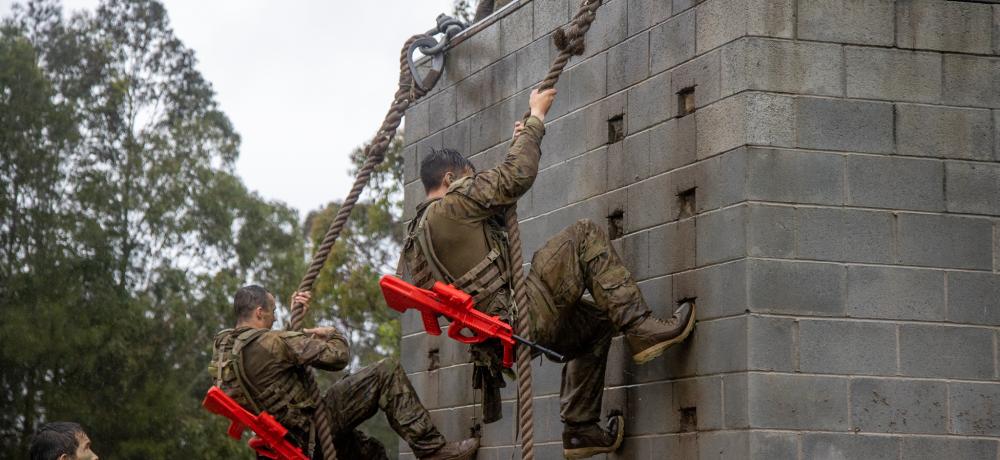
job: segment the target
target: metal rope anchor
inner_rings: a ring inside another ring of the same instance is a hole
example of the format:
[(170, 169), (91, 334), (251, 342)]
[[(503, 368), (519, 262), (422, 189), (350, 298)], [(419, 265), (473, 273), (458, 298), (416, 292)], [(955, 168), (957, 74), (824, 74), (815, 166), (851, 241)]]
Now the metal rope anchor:
[[(444, 50), (452, 38), (466, 28), (466, 25), (459, 20), (441, 13), (437, 18), (437, 26), (426, 32), (424, 36), (411, 43), (407, 53), (409, 69), (415, 85), (421, 90), (426, 92), (433, 88), (443, 72), (445, 57)], [(432, 57), (431, 68), (424, 77), (420, 78), (416, 63), (413, 57), (417, 49), (425, 56)], [(444, 34), (439, 41), (433, 37), (438, 34)]]

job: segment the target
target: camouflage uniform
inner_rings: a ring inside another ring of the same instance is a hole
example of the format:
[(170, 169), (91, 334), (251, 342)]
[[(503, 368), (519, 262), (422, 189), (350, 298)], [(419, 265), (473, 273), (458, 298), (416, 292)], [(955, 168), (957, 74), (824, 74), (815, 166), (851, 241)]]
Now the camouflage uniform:
[[(533, 257), (527, 283), (530, 302), (520, 308), (530, 316), (533, 338), (543, 345), (567, 356), (570, 361), (564, 366), (561, 392), (561, 419), (567, 423), (583, 423), (599, 421), (607, 356), (612, 336), (649, 314), (649, 310), (629, 272), (613, 249), (605, 232), (589, 220), (581, 220), (555, 235)], [(436, 279), (452, 283), (472, 294), (481, 310), (507, 318), (511, 303), (509, 291), (510, 271), (506, 265), (507, 243), (502, 227), (503, 215), (507, 207), (514, 204), (531, 186), (537, 173), (544, 126), (536, 117), (527, 119), (523, 132), (513, 143), (501, 166), (453, 182), (444, 197), (422, 203), (409, 227), (403, 255), (406, 270), (414, 283), (426, 288)], [(594, 302), (582, 300), (585, 289), (593, 295)], [(494, 252), (501, 255), (487, 264)]]
[[(317, 401), (310, 400), (309, 379), (306, 375), (309, 366), (328, 371), (342, 370), (349, 362), (349, 348), (345, 338), (339, 335), (323, 340), (310, 337), (302, 333), (241, 327), (220, 332), (215, 339), (212, 370), (215, 383), (243, 406), (255, 412), (267, 411), (288, 429), (292, 440), (302, 447), (315, 446), (313, 458), (321, 458), (312, 421)], [(382, 360), (336, 382), (323, 397), (329, 411), (339, 455), (349, 458), (385, 458), (385, 448), (374, 439), (368, 438), (354, 428), (381, 409), (396, 432), (407, 441), (417, 455), (434, 452), (445, 444), (445, 440), (435, 427), (400, 365), (395, 360)]]

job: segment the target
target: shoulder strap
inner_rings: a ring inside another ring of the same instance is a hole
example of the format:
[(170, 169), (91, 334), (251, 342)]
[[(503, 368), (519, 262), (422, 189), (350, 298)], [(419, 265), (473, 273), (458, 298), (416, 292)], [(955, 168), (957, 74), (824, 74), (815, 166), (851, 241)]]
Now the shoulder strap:
[(236, 338), (230, 356), (229, 364), (233, 366), (236, 381), (242, 391), (253, 406), (256, 412), (260, 413), (261, 409), (255, 399), (254, 395), (259, 394), (259, 390), (250, 382), (245, 373), (242, 352), (245, 347), (268, 331), (265, 329), (251, 329), (240, 333)]
[(440, 201), (436, 201), (427, 206), (424, 211), (419, 217), (415, 234), (418, 249), (426, 259), (435, 279), (444, 281), (449, 284), (454, 284), (454, 278), (443, 265), (437, 257), (433, 247), (429, 224), (427, 221), (427, 214), (431, 207), (436, 205)]

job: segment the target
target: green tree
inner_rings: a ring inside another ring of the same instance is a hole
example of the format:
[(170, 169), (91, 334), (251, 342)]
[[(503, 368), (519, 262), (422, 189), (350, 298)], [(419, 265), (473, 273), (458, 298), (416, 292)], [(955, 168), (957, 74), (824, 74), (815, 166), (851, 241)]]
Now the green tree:
[(303, 267), (303, 241), (296, 211), (250, 193), (234, 173), (240, 138), (217, 104), (210, 84), (196, 71), (194, 54), (173, 35), (163, 6), (155, 1), (108, 0), (95, 11), (65, 18), (57, 1), (39, 0), (15, 8), (0, 30), (0, 259), (0, 401), (0, 450), (24, 458), (27, 439), (41, 421), (73, 418), (88, 427), (100, 455), (112, 458), (249, 458), (248, 449), (224, 438), (224, 421), (200, 409), (199, 402), (210, 382), (206, 370), (213, 334), (233, 322), (228, 307), (233, 290), (250, 281), (263, 284), (280, 293), (290, 293)]

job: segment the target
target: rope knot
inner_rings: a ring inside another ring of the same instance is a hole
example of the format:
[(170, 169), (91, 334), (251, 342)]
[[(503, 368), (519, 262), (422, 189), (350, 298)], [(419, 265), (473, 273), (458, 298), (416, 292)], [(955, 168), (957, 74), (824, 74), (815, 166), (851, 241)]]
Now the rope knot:
[(569, 53), (571, 55), (581, 55), (584, 51), (585, 47), (585, 43), (580, 34), (573, 32), (578, 29), (572, 26), (568, 32), (561, 28), (555, 30), (553, 34), (553, 40), (558, 50)]

